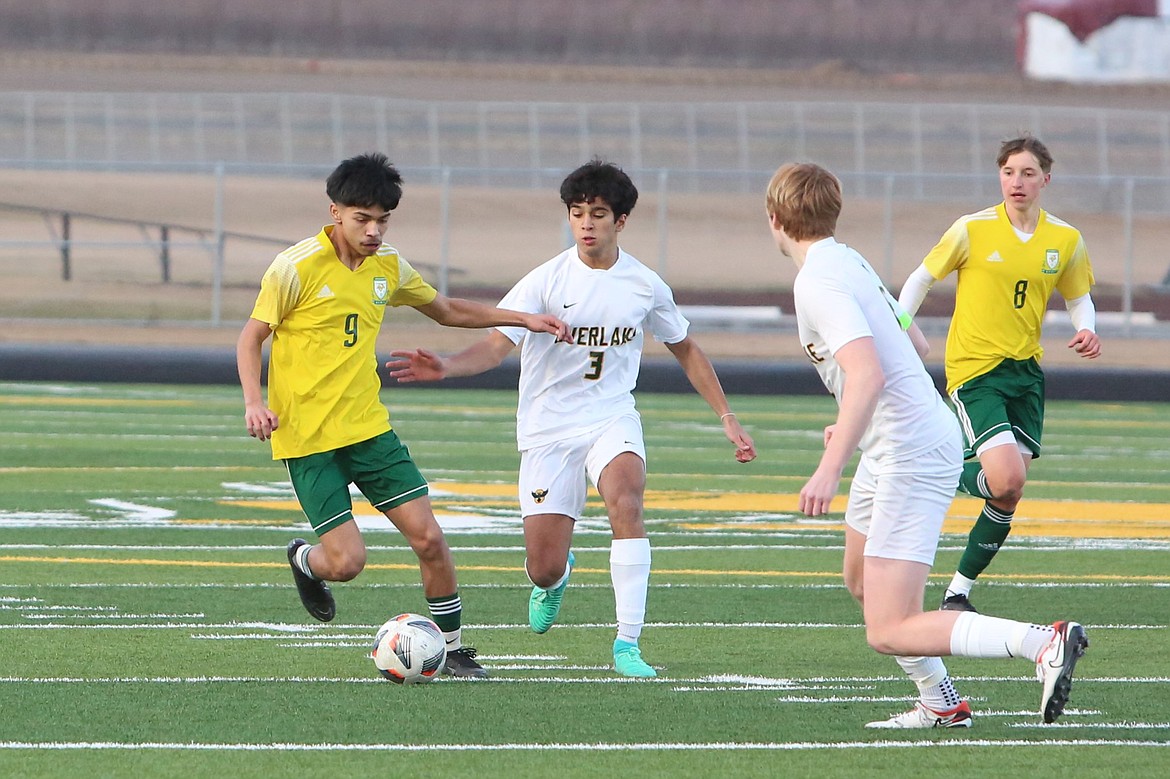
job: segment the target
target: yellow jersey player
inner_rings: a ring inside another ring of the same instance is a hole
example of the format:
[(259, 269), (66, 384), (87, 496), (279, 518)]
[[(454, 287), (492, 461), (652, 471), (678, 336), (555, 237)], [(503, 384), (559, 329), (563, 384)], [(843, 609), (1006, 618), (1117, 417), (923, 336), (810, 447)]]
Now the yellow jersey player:
[(1040, 208), (1040, 195), (1049, 182), (1053, 159), (1044, 144), (1030, 135), (1003, 142), (997, 159), (1003, 203), (956, 220), (904, 285), (898, 302), (913, 316), (933, 283), (954, 272), (958, 273), (954, 311), (946, 344), (945, 367), (947, 386), (964, 434), (966, 460), (959, 488), (987, 501), (971, 531), (956, 573), (943, 598), (942, 609), (974, 610), (968, 596), (976, 578), (986, 569), (1008, 535), (1031, 462), (1040, 455), (1044, 408), (1044, 375), (1039, 366), (1043, 351), (1039, 342), (1045, 312), (1054, 289), (1062, 295), (1077, 333), (1067, 345), (1087, 360), (1100, 355), (1100, 341), (1095, 332), (1095, 310), (1090, 292), (1095, 279), (1082, 237), (1075, 228)]
[[(510, 311), (438, 294), (394, 248), (382, 242), (390, 217), (401, 196), (402, 177), (382, 154), (365, 154), (343, 161), (326, 180), (332, 221), (317, 234), (279, 253), (265, 274), (254, 308), (238, 339), (237, 356), (248, 433), (259, 440), (271, 440), (273, 458), (284, 461), (296, 496), (320, 542), (314, 545), (298, 538), (288, 544), (287, 556), (302, 603), (314, 618), (330, 622), (336, 606), (326, 581), (351, 581), (365, 567), (367, 551), (353, 516), (349, 487), (351, 483), (402, 533), (417, 556), (431, 616), (444, 633), (448, 648), (444, 673), (477, 679), (488, 674), (475, 660), (475, 649), (462, 645), (461, 622), (462, 607), (451, 553), (429, 502), (427, 483), (391, 426), (388, 412), (381, 402), (375, 343), (387, 306), (410, 306), (442, 325), (460, 327), (516, 326), (562, 338), (568, 334), (563, 323), (551, 316)], [(271, 336), (267, 403), (261, 387), (262, 344)]]

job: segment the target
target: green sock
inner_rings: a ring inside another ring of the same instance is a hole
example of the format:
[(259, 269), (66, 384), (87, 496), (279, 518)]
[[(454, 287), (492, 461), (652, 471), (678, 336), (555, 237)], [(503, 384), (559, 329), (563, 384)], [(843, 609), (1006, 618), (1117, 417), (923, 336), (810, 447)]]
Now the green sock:
[(977, 578), (988, 566), (1009, 534), (1014, 513), (1007, 513), (993, 506), (986, 503), (969, 535), (967, 546), (961, 558), (958, 568), (959, 573), (971, 579)]
[(450, 595), (427, 599), (432, 619), (445, 634), (454, 632), (459, 630), (461, 626), (461, 597), (457, 593)]
[(969, 460), (964, 463), (958, 489), (972, 496), (988, 499), (994, 497), (988, 488), (985, 475), (979, 460)]

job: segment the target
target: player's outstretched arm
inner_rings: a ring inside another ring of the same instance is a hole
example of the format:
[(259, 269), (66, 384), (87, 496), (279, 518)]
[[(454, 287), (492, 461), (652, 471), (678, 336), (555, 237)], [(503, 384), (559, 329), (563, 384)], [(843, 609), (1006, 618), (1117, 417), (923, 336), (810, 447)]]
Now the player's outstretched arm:
[(567, 340), (569, 329), (565, 323), (552, 315), (528, 313), (498, 308), (474, 301), (458, 298), (449, 298), (440, 294), (431, 303), (416, 307), (418, 311), (440, 324), (451, 327), (470, 328), (481, 328), (505, 326), (523, 327), (532, 332), (553, 334), (559, 341)]
[(903, 310), (912, 316), (916, 314), (930, 289), (936, 280), (932, 274), (926, 268), (925, 264), (922, 264), (911, 273), (903, 285), (898, 300), (899, 304)]
[(691, 384), (720, 418), (724, 432), (729, 441), (735, 445), (735, 456), (737, 461), (745, 463), (754, 460), (757, 455), (752, 438), (744, 429), (734, 412), (730, 411), (728, 402), (716, 373), (705, 353), (689, 335), (680, 342), (666, 345), (678, 361)]
[(262, 345), (271, 333), (271, 329), (267, 323), (250, 317), (241, 332), (237, 344), (237, 367), (245, 403), (245, 422), (247, 431), (251, 436), (263, 441), (268, 439), (279, 424), (278, 416), (267, 407), (261, 386)]
[(514, 347), (511, 340), (498, 331), (492, 331), (487, 336), (458, 354), (446, 358), (425, 349), (391, 351), (391, 357), (399, 358), (386, 363), (390, 377), (401, 383), (440, 381), (445, 378), (476, 375), (498, 366)]

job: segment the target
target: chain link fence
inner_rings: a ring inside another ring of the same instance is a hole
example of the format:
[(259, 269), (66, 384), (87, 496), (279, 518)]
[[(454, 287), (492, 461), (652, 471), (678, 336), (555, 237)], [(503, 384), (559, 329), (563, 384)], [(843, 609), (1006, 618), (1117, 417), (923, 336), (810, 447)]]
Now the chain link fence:
[(384, 150), (408, 179), (406, 196), (392, 223), (390, 240), (438, 286), (503, 288), (569, 243), (556, 190), (565, 173), (596, 154), (629, 170), (643, 195), (622, 243), (679, 289), (723, 290), (749, 297), (790, 285), (792, 270), (778, 260), (763, 222), (762, 192), (775, 166), (798, 158), (821, 162), (840, 176), (847, 194), (840, 235), (864, 253), (892, 287), (897, 287), (954, 218), (999, 201), (993, 160), (1000, 140), (1029, 130), (1045, 140), (1057, 159), (1044, 207), (1083, 230), (1102, 286), (1114, 290), (1114, 306), (1132, 324), (1148, 289), (1166, 289), (1170, 232), (1170, 111), (883, 103), (533, 103), (416, 101), (299, 94), (0, 93), (0, 270), (8, 280), (0, 304), (7, 317), (74, 317), (221, 321), (246, 318), (259, 276), (274, 254), (327, 221), (323, 179), (341, 158), (372, 149)]

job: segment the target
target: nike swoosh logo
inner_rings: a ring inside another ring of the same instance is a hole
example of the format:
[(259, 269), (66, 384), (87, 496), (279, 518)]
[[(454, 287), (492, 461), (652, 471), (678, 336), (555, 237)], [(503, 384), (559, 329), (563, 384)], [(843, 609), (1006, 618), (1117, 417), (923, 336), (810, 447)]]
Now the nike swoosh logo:
[(568, 309), (578, 304), (576, 303), (566, 303), (568, 304), (563, 304), (563, 308)]

